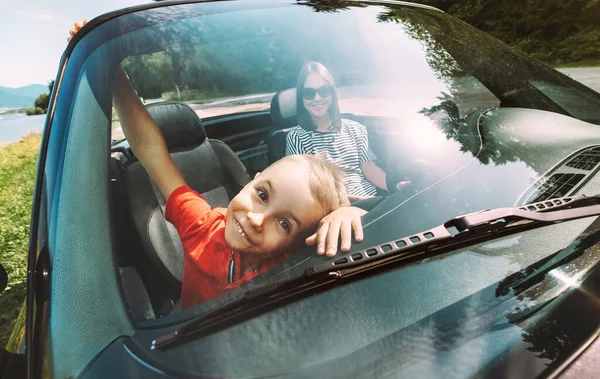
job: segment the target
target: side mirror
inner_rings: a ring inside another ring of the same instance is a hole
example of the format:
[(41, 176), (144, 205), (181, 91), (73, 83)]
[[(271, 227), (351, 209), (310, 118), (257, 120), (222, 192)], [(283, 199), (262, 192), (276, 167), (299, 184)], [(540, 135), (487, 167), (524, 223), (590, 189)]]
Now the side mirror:
[(0, 264), (0, 293), (4, 291), (8, 283), (8, 276), (6, 271), (2, 264)]

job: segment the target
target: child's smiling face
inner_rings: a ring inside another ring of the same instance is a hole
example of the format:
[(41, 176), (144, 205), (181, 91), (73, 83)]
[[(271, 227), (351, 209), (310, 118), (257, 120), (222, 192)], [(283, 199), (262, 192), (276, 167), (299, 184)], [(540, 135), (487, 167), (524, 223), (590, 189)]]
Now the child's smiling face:
[(228, 207), (225, 232), (225, 241), (235, 252), (265, 255), (271, 255), (283, 252), (299, 239), (305, 237), (307, 232), (315, 228), (321, 218), (326, 215), (324, 208), (314, 197), (311, 191), (309, 181), (309, 166), (293, 159), (285, 159), (269, 167), (243, 188), (241, 192), (231, 201)]

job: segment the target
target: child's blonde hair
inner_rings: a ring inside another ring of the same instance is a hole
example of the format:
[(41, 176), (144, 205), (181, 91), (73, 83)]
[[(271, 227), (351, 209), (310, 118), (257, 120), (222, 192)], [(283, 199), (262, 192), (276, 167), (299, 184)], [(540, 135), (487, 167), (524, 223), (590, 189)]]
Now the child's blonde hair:
[(307, 165), (309, 176), (309, 185), (311, 193), (314, 197), (324, 209), (327, 214), (343, 206), (349, 205), (348, 195), (347, 194), (343, 175), (339, 168), (334, 164), (316, 156), (310, 155), (290, 155), (281, 160), (293, 159), (300, 163)]

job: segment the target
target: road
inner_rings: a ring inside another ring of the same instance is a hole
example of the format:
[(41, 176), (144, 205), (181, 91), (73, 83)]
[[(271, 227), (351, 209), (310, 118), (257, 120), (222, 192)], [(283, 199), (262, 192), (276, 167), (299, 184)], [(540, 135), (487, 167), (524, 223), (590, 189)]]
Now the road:
[(580, 82), (590, 88), (600, 93), (600, 67), (591, 67), (587, 68), (566, 68), (559, 69), (557, 70)]
[[(202, 118), (234, 113), (256, 111), (269, 109), (270, 99), (275, 94), (271, 94), (255, 95), (232, 98), (213, 99), (209, 102), (205, 101), (197, 101), (188, 103), (198, 114)], [(591, 67), (587, 68), (569, 68), (557, 69), (561, 72), (600, 93), (600, 67)], [(349, 96), (363, 105), (363, 108), (374, 108), (376, 113), (382, 110), (376, 103), (369, 106), (363, 97)], [(348, 99), (344, 101), (340, 101), (341, 107), (346, 109), (350, 108), (355, 109), (356, 108)]]

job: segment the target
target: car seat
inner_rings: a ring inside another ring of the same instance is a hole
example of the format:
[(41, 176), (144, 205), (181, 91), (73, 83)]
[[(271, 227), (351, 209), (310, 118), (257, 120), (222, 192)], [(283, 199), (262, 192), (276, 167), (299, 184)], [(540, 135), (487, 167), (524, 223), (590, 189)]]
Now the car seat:
[[(230, 201), (250, 179), (246, 169), (233, 151), (222, 141), (207, 138), (205, 130), (196, 112), (186, 104), (175, 102), (164, 102), (147, 105), (147, 109), (157, 124), (163, 135), (172, 159), (183, 175), (188, 185), (203, 196), (212, 207), (226, 207)], [(133, 158), (124, 165), (122, 175), (127, 207), (142, 245), (143, 255), (140, 260), (146, 262), (141, 275), (151, 294), (158, 291), (173, 300), (179, 299), (183, 272), (183, 248), (175, 227), (164, 219), (166, 200), (151, 180), (139, 161)]]
[(268, 155), (269, 163), (271, 164), (285, 156), (286, 142), (287, 135), (290, 129), (298, 125), (296, 117), (296, 88), (279, 91), (272, 99), (271, 104), (271, 110), (272, 130), (267, 134), (266, 141), (268, 148)]

